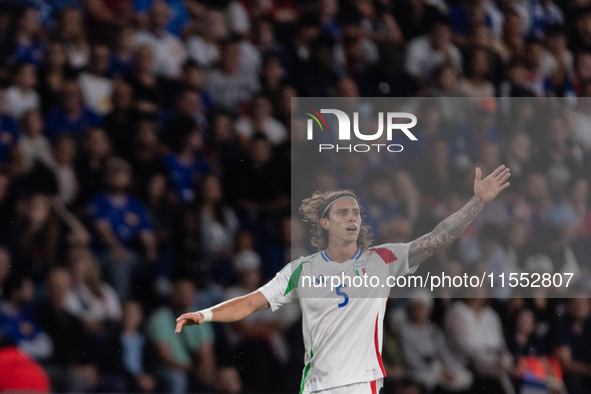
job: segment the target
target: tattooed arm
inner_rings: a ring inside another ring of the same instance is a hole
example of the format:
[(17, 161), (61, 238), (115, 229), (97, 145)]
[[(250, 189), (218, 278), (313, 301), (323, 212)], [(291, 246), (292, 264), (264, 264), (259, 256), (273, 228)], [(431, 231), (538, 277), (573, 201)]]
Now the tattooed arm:
[(476, 178), (474, 184), (474, 188), (475, 196), (461, 209), (438, 224), (433, 231), (417, 239), (411, 243), (409, 253), (409, 264), (411, 268), (415, 267), (432, 255), (438, 250), (445, 248), (458, 238), (479, 213), (483, 209), (484, 204), (494, 199), (500, 192), (510, 185), (506, 180), (510, 177), (510, 169), (502, 165), (484, 179), (481, 179), (481, 172), (480, 168), (476, 168)]

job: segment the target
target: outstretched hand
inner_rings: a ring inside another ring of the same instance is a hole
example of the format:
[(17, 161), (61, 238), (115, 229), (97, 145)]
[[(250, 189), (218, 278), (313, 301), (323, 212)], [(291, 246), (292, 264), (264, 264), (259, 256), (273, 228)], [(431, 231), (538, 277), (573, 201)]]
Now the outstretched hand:
[(505, 181), (511, 176), (509, 167), (508, 169), (503, 165), (501, 165), (489, 175), (485, 178), (481, 179), (482, 172), (480, 168), (476, 167), (476, 176), (474, 184), (474, 193), (481, 203), (486, 203), (493, 200), (499, 193), (510, 185), (510, 183)]
[(204, 315), (200, 312), (193, 312), (191, 313), (186, 313), (182, 315), (176, 319), (176, 326), (175, 333), (178, 334), (180, 333), (183, 326), (199, 325), (204, 322)]

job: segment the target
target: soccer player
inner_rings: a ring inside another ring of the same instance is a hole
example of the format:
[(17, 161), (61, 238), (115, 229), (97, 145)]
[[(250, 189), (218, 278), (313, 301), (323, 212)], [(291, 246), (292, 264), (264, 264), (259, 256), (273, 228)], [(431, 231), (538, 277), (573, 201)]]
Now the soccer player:
[(357, 195), (350, 191), (317, 192), (310, 198), (303, 201), (300, 211), (312, 226), (312, 243), (320, 252), (290, 262), (268, 283), (252, 293), (226, 301), (208, 309), (182, 315), (177, 319), (176, 334), (185, 326), (207, 322), (232, 322), (240, 320), (259, 310), (270, 307), (273, 311), (285, 304), (300, 302), (303, 316), (303, 335), (306, 349), (304, 369), (300, 393), (328, 393), (332, 394), (351, 393), (377, 393), (386, 374), (381, 357), (382, 326), (389, 286), (370, 288), (364, 297), (348, 297), (353, 288), (339, 287), (333, 289), (329, 286), (316, 289), (313, 297), (302, 296), (306, 293), (304, 277), (369, 275), (378, 277), (383, 285), (389, 276), (399, 276), (414, 272), (420, 263), (458, 238), (486, 204), (509, 186), (510, 169), (500, 165), (492, 174), (481, 180), (481, 168), (476, 168), (473, 198), (461, 209), (437, 225), (433, 231), (409, 243), (388, 244), (372, 247), (368, 227), (362, 225)]

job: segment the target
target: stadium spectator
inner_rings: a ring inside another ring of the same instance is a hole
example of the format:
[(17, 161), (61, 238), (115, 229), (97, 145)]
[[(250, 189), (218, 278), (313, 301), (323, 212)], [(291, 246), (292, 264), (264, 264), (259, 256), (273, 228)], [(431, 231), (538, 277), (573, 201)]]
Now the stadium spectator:
[(22, 171), (29, 172), (36, 163), (40, 163), (49, 168), (54, 160), (51, 151), (51, 145), (48, 139), (43, 135), (44, 127), (44, 118), (39, 110), (31, 110), (24, 113), (21, 119), (20, 128), (22, 135), (19, 145), (22, 155)]
[(243, 387), (241, 379), (239, 374), (236, 368), (232, 366), (220, 366), (217, 371), (214, 387), (215, 392), (218, 393), (230, 394), (231, 393), (241, 393)]
[(526, 309), (522, 309), (515, 312), (514, 323), (512, 330), (507, 337), (507, 349), (510, 351), (514, 358), (515, 364), (519, 364), (522, 358), (528, 356), (544, 356), (546, 353), (542, 339), (537, 336), (535, 332), (536, 325), (535, 316), (531, 310)]
[(6, 107), (7, 112), (16, 119), (20, 119), (23, 114), (29, 110), (35, 109), (39, 109), (41, 104), (39, 95), (35, 90), (37, 83), (37, 76), (35, 66), (31, 63), (20, 63), (15, 68), (14, 85), (6, 89), (5, 93)]
[[(242, 371), (242, 377), (246, 390), (256, 392), (281, 389), (281, 385), (277, 378), (280, 374), (281, 368), (287, 361), (288, 354), (287, 345), (281, 334), (284, 328), (280, 317), (270, 311), (270, 309), (256, 315), (252, 315), (225, 330), (226, 336), (233, 354), (239, 355), (237, 361)], [(246, 295), (260, 287), (262, 277), (261, 272), (262, 265), (260, 257), (254, 251), (245, 250), (235, 254), (233, 258), (233, 271), (237, 279), (236, 286), (229, 287), (224, 295), (225, 300)], [(260, 378), (262, 369), (269, 372), (265, 378)], [(258, 349), (255, 354), (249, 349)], [(260, 377), (254, 380), (254, 376)]]
[(111, 99), (113, 87), (112, 82), (106, 75), (109, 68), (110, 52), (109, 48), (105, 45), (96, 45), (91, 50), (90, 60), (87, 70), (81, 73), (78, 78), (79, 83), (86, 106), (97, 114), (104, 115), (108, 113), (111, 109)]
[(557, 360), (553, 356), (548, 357), (548, 350), (546, 346), (546, 338), (540, 336), (535, 332), (536, 324), (534, 313), (528, 309), (521, 309), (515, 312), (514, 331), (507, 336), (508, 349), (513, 355), (516, 367), (516, 375), (519, 380), (519, 384), (521, 391), (526, 391), (531, 387), (544, 387), (549, 390), (564, 391), (564, 384), (562, 380), (562, 371)]
[(160, 366), (160, 377), (167, 393), (187, 393), (191, 387), (207, 387), (214, 383), (215, 371), (215, 357), (213, 349), (213, 331), (209, 325), (203, 325), (175, 336), (175, 316), (188, 310), (192, 305), (195, 289), (194, 283), (186, 279), (179, 279), (174, 281), (170, 300), (170, 305), (162, 307), (153, 312), (148, 322), (147, 330), (148, 336), (155, 344)]
[(209, 164), (202, 158), (203, 140), (203, 135), (201, 130), (193, 118), (181, 115), (168, 123), (167, 128), (172, 152), (163, 157), (164, 164), (167, 168), (169, 177), (173, 184), (179, 200), (185, 203), (189, 203), (193, 201), (195, 197), (194, 193), (196, 181), (201, 177), (209, 173), (210, 169)]
[(577, 10), (577, 14), (574, 19), (575, 25), (575, 33), (572, 38), (571, 47), (577, 52), (591, 52), (591, 7), (587, 6), (588, 7), (580, 7)]
[(113, 85), (113, 93), (111, 99), (113, 108), (104, 118), (104, 128), (110, 140), (112, 147), (118, 156), (126, 158), (130, 157), (130, 148), (132, 147), (133, 135), (137, 113), (133, 107), (134, 101), (134, 90), (127, 82), (119, 81)]
[(6, 169), (9, 169), (13, 171), (17, 170), (19, 166), (19, 153), (18, 149), (19, 135), (19, 126), (16, 120), (6, 112), (6, 108), (5, 91), (0, 90), (0, 136), (4, 136), (0, 140), (0, 163), (2, 163)]
[(259, 81), (245, 74), (240, 68), (241, 52), (238, 39), (227, 39), (221, 45), (221, 50), (219, 68), (214, 68), (209, 74), (206, 87), (216, 105), (220, 108), (231, 112), (236, 115), (241, 112), (240, 104), (245, 104), (260, 88)]
[(83, 16), (81, 11), (71, 5), (67, 5), (60, 10), (56, 22), (56, 27), (54, 31), (55, 36), (54, 39), (62, 43), (65, 47), (69, 65), (74, 70), (79, 71), (87, 66), (90, 58), (90, 49), (87, 40), (87, 34), (84, 27), (83, 20)]
[(99, 127), (102, 123), (102, 119), (83, 104), (83, 100), (79, 85), (76, 80), (66, 80), (63, 84), (60, 94), (60, 106), (50, 111), (48, 117), (46, 125), (47, 127), (46, 133), (49, 138), (54, 138), (61, 133), (68, 132), (74, 133), (79, 137), (87, 128), (94, 127)]
[(241, 139), (244, 146), (247, 146), (249, 141), (256, 132), (262, 132), (266, 137), (271, 145), (276, 146), (282, 143), (287, 137), (285, 126), (279, 121), (272, 117), (272, 105), (269, 99), (263, 96), (258, 96), (252, 99), (252, 114), (250, 117), (246, 116), (240, 117), (236, 122), (234, 126), (237, 133)]
[(446, 341), (443, 331), (435, 324), (429, 321), (433, 306), (433, 300), (429, 294), (421, 291), (415, 291), (407, 307), (408, 320), (400, 327), (401, 342), (405, 360), (411, 376), (429, 392), (433, 392), (437, 386), (454, 392), (466, 391), (471, 387), (473, 379), (472, 374), (458, 362), (452, 354)]
[(158, 75), (169, 78), (178, 78), (181, 73), (181, 68), (186, 59), (186, 50), (179, 38), (166, 30), (171, 18), (171, 10), (168, 2), (154, 1), (151, 5), (149, 11), (149, 21), (148, 28), (140, 31), (135, 34), (133, 40), (135, 46), (146, 45), (152, 49), (155, 59), (155, 71)]
[[(508, 394), (514, 392), (509, 377), (505, 371), (510, 368), (511, 362), (510, 355), (506, 348), (502, 325), (499, 315), (488, 304), (487, 298), (469, 298), (456, 302), (446, 315), (444, 324), (447, 337), (454, 355), (463, 363), (470, 363), (473, 367), (476, 374), (476, 385), (483, 388), (482, 392), (493, 393), (504, 392)], [(471, 289), (472, 296), (482, 293), (481, 289)]]
[(119, 77), (125, 75), (133, 66), (134, 57), (133, 38), (134, 30), (129, 26), (123, 26), (120, 30), (114, 47), (109, 60), (109, 66), (108, 75), (115, 77)]
[(126, 299), (131, 293), (134, 271), (141, 259), (139, 252), (133, 249), (133, 241), (139, 241), (142, 246), (146, 261), (150, 263), (156, 262), (157, 258), (156, 240), (151, 228), (149, 215), (143, 203), (135, 197), (128, 194), (128, 190), (131, 182), (131, 166), (122, 159), (114, 158), (108, 161), (106, 165), (106, 190), (94, 196), (89, 205), (88, 213), (95, 231), (100, 240), (100, 252), (114, 288), (121, 299)]
[(111, 141), (105, 131), (99, 128), (91, 128), (85, 133), (81, 150), (76, 163), (76, 176), (80, 187), (80, 191), (76, 201), (78, 205), (84, 205), (88, 203), (89, 199), (102, 189), (106, 163), (112, 156), (113, 151)]
[(135, 54), (135, 67), (128, 72), (125, 76), (125, 80), (131, 86), (134, 93), (134, 105), (136, 110), (144, 114), (153, 115), (159, 111), (163, 105), (165, 97), (165, 91), (166, 83), (165, 79), (156, 73), (155, 52), (151, 46), (145, 44), (137, 47)]
[(203, 251), (207, 257), (213, 260), (213, 265), (217, 267), (216, 271), (221, 274), (229, 268), (227, 263), (234, 249), (234, 237), (239, 225), (239, 221), (233, 209), (226, 205), (224, 193), (221, 184), (220, 179), (214, 175), (207, 175), (202, 178), (198, 185), (198, 193), (196, 201), (199, 212), (199, 219), (203, 241)]
[(8, 235), (15, 262), (19, 266), (19, 270), (29, 275), (37, 284), (43, 283), (49, 270), (56, 266), (58, 262), (59, 247), (65, 239), (65, 229), (61, 227), (59, 218), (52, 209), (50, 196), (40, 193), (36, 193), (18, 202), (22, 210), (17, 213), (16, 224), (13, 229), (14, 233)]
[(520, 13), (518, 9), (509, 7), (509, 8), (504, 14), (501, 41), (501, 57), (506, 61), (518, 58), (523, 57), (525, 44), (524, 23), (524, 16)]
[(365, 207), (367, 217), (365, 218), (365, 222), (380, 235), (380, 241), (386, 239), (393, 239), (392, 234), (391, 227), (396, 225), (396, 219), (400, 219), (400, 213), (395, 199), (393, 187), (391, 182), (383, 171), (375, 171), (365, 177), (364, 182), (366, 193), (365, 193), (363, 206)]
[(231, 203), (236, 205), (241, 212), (253, 214), (258, 216), (279, 211), (286, 206), (285, 197), (281, 188), (281, 181), (278, 167), (274, 159), (270, 144), (264, 135), (256, 134), (251, 141), (247, 158), (233, 164), (232, 170), (228, 171), (229, 177), (226, 190), (231, 191), (229, 195)]
[(134, 171), (134, 178), (137, 186), (137, 190), (146, 190), (149, 180), (155, 175), (161, 173), (168, 173), (167, 169), (162, 160), (162, 152), (163, 154), (162, 143), (157, 134), (157, 127), (154, 122), (147, 120), (142, 120), (136, 123), (136, 130), (127, 131), (132, 133), (131, 148), (126, 150), (126, 154), (130, 156), (130, 162)]
[[(166, 0), (165, 2), (170, 9), (171, 16), (165, 29), (170, 33), (178, 37), (182, 37), (189, 26), (189, 16), (188, 7), (186, 3), (180, 0)], [(151, 8), (157, 1), (151, 0), (139, 0), (133, 2), (135, 15), (139, 22), (140, 26), (145, 26), (148, 22), (149, 15), (148, 14)]]
[(18, 345), (19, 349), (39, 361), (47, 360), (54, 352), (54, 346), (49, 336), (41, 328), (34, 313), (33, 302), (35, 295), (33, 283), (31, 279), (14, 271), (5, 281), (3, 287), (3, 297), (0, 306), (0, 331)]
[(96, 366), (93, 362), (93, 353), (88, 336), (81, 321), (66, 311), (65, 306), (67, 297), (70, 291), (71, 280), (68, 271), (62, 268), (53, 269), (48, 275), (47, 284), (48, 299), (38, 306), (37, 313), (40, 324), (46, 331), (51, 338), (54, 348), (53, 356), (45, 362), (44, 366), (51, 379), (52, 391), (63, 392), (88, 392), (97, 385), (98, 373)]
[(333, 37), (328, 35), (320, 35), (311, 42), (309, 50), (309, 57), (294, 74), (294, 83), (300, 96), (308, 97), (311, 96), (335, 96), (335, 89), (339, 79), (339, 74), (335, 67), (334, 51), (335, 41)]
[(224, 14), (217, 10), (208, 10), (204, 17), (205, 19), (201, 30), (198, 34), (191, 37), (187, 42), (188, 51), (189, 57), (202, 67), (209, 68), (215, 66), (219, 60), (220, 56), (220, 49), (219, 44), (221, 40), (227, 37), (228, 33), (227, 28), (224, 22)]
[(468, 97), (490, 97), (494, 96), (495, 90), (494, 86), (490, 80), (491, 78), (491, 63), (492, 58), (487, 49), (477, 47), (472, 49), (468, 55), (465, 76), (458, 84), (458, 89), (461, 96)]
[(67, 253), (71, 282), (71, 289), (65, 303), (66, 310), (83, 322), (87, 330), (92, 333), (105, 334), (112, 323), (117, 322), (121, 319), (122, 314), (120, 301), (112, 287), (102, 280), (98, 260), (86, 246), (72, 246)]
[(39, 68), (39, 86), (38, 90), (40, 94), (44, 115), (54, 106), (60, 96), (65, 81), (70, 75), (70, 68), (68, 60), (68, 56), (64, 44), (58, 41), (53, 41), (48, 46), (43, 64)]
[(44, 43), (40, 40), (42, 32), (42, 27), (39, 12), (35, 7), (29, 6), (23, 8), (16, 23), (16, 30), (14, 33), (15, 48), (14, 46), (14, 60), (18, 62), (29, 62), (36, 66), (40, 65), (43, 59), (45, 48)]
[(144, 320), (144, 313), (141, 306), (137, 301), (129, 300), (123, 304), (122, 318), (121, 323), (114, 332), (110, 335), (106, 345), (104, 363), (103, 368), (118, 377), (122, 377), (125, 381), (123, 391), (128, 392), (155, 392), (158, 387), (155, 375), (156, 368), (155, 361), (156, 356), (154, 346), (142, 331)]
[(209, 141), (211, 159), (209, 160), (214, 168), (218, 171), (226, 169), (236, 160), (241, 153), (240, 146), (234, 130), (231, 115), (223, 111), (218, 111), (212, 115), (210, 133), (211, 137)]
[(446, 63), (453, 64), (457, 71), (462, 71), (462, 56), (459, 50), (451, 41), (451, 28), (450, 23), (447, 19), (439, 18), (432, 26), (427, 34), (418, 37), (409, 42), (405, 63), (405, 68), (408, 73), (419, 80), (426, 81), (430, 81), (433, 76), (433, 72), (439, 67)]
[(77, 154), (77, 145), (74, 137), (64, 133), (62, 133), (53, 140), (53, 154), (54, 160), (51, 167), (55, 176), (57, 187), (57, 191), (58, 195), (66, 205), (70, 205), (75, 202), (80, 190), (75, 168), (75, 161)]
[(192, 118), (203, 130), (207, 129), (207, 119), (204, 113), (205, 111), (205, 107), (201, 101), (203, 96), (199, 94), (199, 89), (185, 88), (179, 94), (176, 100), (175, 115), (178, 116), (184, 116)]
[(552, 331), (554, 347), (554, 353), (558, 359), (564, 371), (564, 380), (568, 393), (575, 394), (585, 393), (589, 377), (589, 373), (588, 369), (591, 362), (589, 355), (591, 354), (588, 350), (591, 345), (591, 332), (589, 316), (591, 308), (588, 293), (580, 291), (576, 293), (577, 298), (572, 298), (567, 301), (567, 313), (556, 320)]

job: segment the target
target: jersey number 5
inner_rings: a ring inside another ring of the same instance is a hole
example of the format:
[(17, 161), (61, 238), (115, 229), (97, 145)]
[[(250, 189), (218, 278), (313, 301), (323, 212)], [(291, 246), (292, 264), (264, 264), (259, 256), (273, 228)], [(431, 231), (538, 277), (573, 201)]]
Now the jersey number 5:
[(347, 294), (345, 292), (341, 291), (342, 288), (347, 286), (339, 286), (335, 288), (335, 290), (337, 295), (340, 296), (344, 297), (344, 300), (340, 303), (338, 305), (339, 308), (342, 307), (346, 306), (348, 304), (349, 298)]

